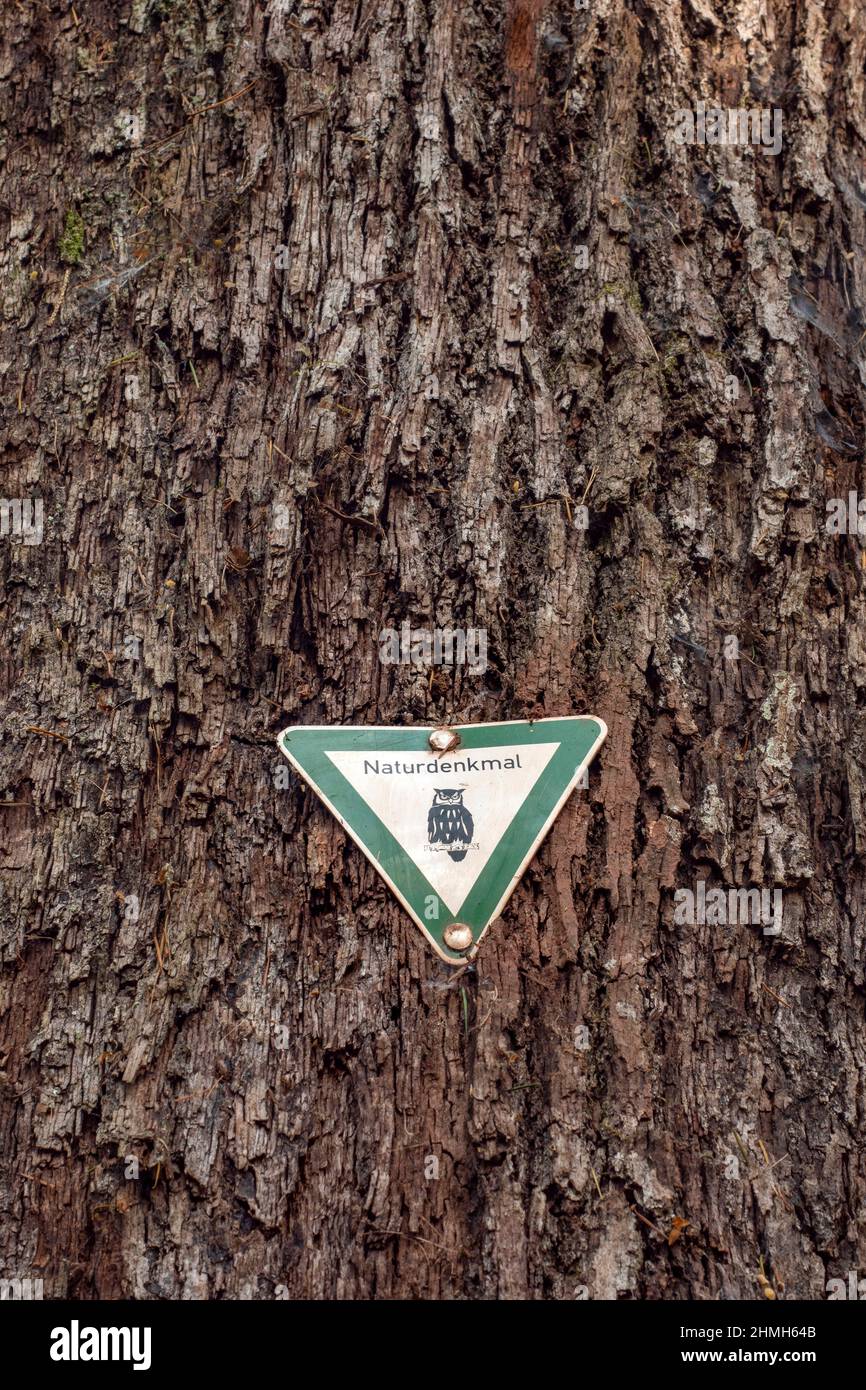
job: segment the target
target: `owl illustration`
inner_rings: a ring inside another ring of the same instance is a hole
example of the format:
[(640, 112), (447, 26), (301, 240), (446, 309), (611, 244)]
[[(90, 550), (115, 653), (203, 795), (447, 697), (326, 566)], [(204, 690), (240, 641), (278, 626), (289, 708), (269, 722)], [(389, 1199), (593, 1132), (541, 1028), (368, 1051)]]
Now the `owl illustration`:
[(428, 842), (432, 845), (456, 846), (448, 850), (449, 856), (456, 862), (462, 861), (472, 840), (474, 826), (471, 814), (463, 804), (463, 791), (458, 789), (434, 789), (434, 801), (428, 813)]

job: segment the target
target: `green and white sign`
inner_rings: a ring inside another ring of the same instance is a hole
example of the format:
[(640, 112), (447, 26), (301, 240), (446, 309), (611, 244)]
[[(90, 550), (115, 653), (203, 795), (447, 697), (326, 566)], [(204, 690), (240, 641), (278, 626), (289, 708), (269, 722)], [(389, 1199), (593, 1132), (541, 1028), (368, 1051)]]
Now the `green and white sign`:
[[(344, 827), (391, 888), (441, 958), (456, 965), (472, 957), (487, 927), (501, 912), (536, 849), (607, 735), (606, 724), (593, 716), (456, 726), (459, 744), (449, 752), (433, 753), (429, 740), (434, 728), (295, 726), (279, 734), (279, 748)], [(465, 949), (451, 949), (459, 941)]]

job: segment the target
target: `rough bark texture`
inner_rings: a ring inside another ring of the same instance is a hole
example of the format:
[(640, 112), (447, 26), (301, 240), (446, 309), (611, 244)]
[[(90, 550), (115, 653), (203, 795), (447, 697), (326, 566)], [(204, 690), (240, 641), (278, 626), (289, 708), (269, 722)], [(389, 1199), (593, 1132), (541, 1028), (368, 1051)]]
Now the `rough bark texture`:
[[(44, 1278), (46, 1296), (168, 1298), (616, 1298), (823, 1297), (827, 1277), (866, 1270), (863, 1207), (866, 611), (858, 540), (826, 533), (825, 501), (863, 485), (866, 22), (861, 0), (590, 0), (589, 8), (510, 0), (22, 0), (2, 8), (3, 496), (44, 498), (44, 543), (3, 542), (2, 939), (0, 1274)], [(285, 724), (461, 721), (596, 712), (611, 728), (588, 791), (575, 793), (483, 949), (477, 978), (455, 985), (358, 851), (299, 782), (278, 786), (275, 735)], [(674, 112), (699, 100), (784, 111), (783, 153), (672, 144)], [(407, 618), (416, 627), (475, 625), (488, 630), (488, 673), (380, 665), (377, 635)], [(700, 881), (784, 890), (782, 936), (748, 925), (677, 924), (673, 891)]]

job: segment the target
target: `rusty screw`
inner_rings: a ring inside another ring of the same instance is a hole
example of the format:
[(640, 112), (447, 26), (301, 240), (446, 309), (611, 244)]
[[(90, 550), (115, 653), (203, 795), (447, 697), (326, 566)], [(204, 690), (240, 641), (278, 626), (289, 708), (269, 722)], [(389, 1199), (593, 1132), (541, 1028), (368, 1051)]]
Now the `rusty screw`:
[(460, 746), (461, 741), (460, 734), (444, 725), (433, 730), (429, 737), (429, 744), (433, 752), (438, 755), (450, 752)]
[(455, 922), (446, 927), (443, 936), (445, 944), (451, 949), (458, 952), (464, 952), (472, 946), (474, 939), (472, 928), (465, 924)]

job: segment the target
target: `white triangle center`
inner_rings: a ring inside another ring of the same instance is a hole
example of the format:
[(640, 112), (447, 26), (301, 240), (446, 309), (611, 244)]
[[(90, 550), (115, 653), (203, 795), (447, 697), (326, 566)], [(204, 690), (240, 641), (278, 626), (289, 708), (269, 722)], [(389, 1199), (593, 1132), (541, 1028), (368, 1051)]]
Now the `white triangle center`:
[(387, 828), (456, 918), (493, 852), (560, 745), (549, 743), (460, 750), (439, 759), (421, 753), (353, 751), (328, 752), (327, 756)]

